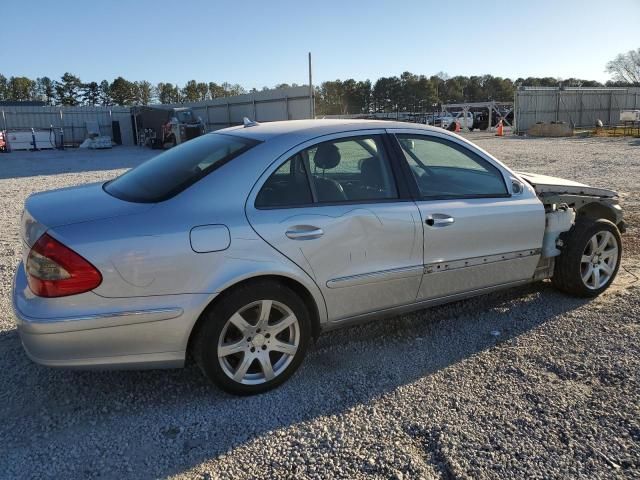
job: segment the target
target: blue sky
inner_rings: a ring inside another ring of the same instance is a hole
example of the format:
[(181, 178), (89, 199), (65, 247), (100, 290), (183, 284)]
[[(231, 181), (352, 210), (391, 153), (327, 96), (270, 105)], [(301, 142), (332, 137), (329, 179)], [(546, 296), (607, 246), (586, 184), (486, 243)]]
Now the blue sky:
[[(46, 75), (56, 79), (68, 70), (85, 81), (115, 78), (120, 75), (130, 80), (166, 81), (182, 85), (188, 80), (240, 83), (247, 88), (307, 82), (307, 52), (311, 50), (314, 60), (314, 83), (338, 78), (375, 79), (408, 71), (430, 75), (443, 71), (452, 76), (489, 74), (514, 78), (532, 76), (576, 77), (606, 81), (605, 64), (618, 53), (640, 47), (637, 34), (640, 17), (640, 0), (616, 0), (612, 9), (605, 2), (568, 0), (504, 1), (382, 1), (324, 0), (320, 2), (289, 1), (119, 0), (96, 2), (58, 0), (54, 2), (4, 0), (1, 15), (0, 38), (3, 50), (0, 72), (6, 76), (25, 75), (33, 78)], [(173, 5), (184, 6), (185, 12), (172, 11)]]

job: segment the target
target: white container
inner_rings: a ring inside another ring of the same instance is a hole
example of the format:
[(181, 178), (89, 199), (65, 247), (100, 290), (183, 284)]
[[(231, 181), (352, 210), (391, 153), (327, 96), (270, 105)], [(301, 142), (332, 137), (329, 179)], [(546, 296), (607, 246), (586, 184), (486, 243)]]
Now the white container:
[(620, 113), (620, 121), (623, 122), (629, 121), (630, 122), (640, 122), (640, 110), (622, 110)]
[[(6, 134), (6, 140), (9, 146), (10, 150), (14, 151), (23, 150), (31, 150), (34, 148), (33, 143), (33, 134), (29, 131), (13, 131), (9, 130)], [(35, 132), (36, 150), (55, 149), (55, 136), (48, 130), (36, 130)]]
[(546, 216), (545, 230), (543, 239), (542, 254), (543, 257), (554, 257), (561, 254), (556, 245), (557, 240), (560, 234), (569, 230), (570, 230), (575, 220), (575, 211), (571, 208), (560, 208), (560, 209), (547, 213)]

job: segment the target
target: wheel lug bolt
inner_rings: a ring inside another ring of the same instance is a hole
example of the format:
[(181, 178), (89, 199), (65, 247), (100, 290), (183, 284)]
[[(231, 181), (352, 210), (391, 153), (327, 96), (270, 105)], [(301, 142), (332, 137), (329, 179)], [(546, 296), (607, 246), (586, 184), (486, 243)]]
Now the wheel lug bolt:
[(264, 344), (262, 347), (262, 350), (266, 350), (267, 348), (266, 344), (265, 346)]
[(265, 336), (266, 338), (270, 338), (270, 334), (268, 332)]
[(255, 352), (255, 347), (253, 347), (249, 350), (253, 353)]
[(260, 333), (261, 331), (262, 330), (258, 328), (256, 331), (256, 333)]

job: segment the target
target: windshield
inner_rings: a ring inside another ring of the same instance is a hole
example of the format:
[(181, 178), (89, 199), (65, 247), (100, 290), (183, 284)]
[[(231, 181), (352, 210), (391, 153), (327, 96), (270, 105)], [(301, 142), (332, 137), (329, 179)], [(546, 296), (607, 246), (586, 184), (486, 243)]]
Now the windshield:
[(172, 197), (205, 176), (256, 145), (258, 141), (222, 134), (207, 134), (175, 147), (143, 163), (104, 185), (104, 190), (112, 196), (127, 201), (149, 203), (162, 201)]
[(178, 119), (179, 123), (196, 123), (198, 120), (195, 116), (192, 110), (178, 110), (178, 111), (174, 111), (174, 116)]

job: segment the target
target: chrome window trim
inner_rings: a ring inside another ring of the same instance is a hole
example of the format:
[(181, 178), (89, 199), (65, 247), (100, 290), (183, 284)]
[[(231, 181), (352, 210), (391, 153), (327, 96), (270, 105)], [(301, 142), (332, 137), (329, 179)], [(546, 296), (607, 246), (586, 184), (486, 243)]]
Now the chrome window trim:
[[(399, 148), (402, 149), (396, 136), (398, 134), (403, 134), (421, 136), (427, 137), (449, 143), (454, 144), (460, 148), (467, 150), (492, 166), (498, 170), (502, 176), (503, 181), (505, 185), (507, 193), (499, 195), (448, 196), (446, 198), (436, 197), (427, 197), (419, 196), (414, 200), (419, 201), (426, 201), (448, 199), (494, 198), (510, 198), (512, 195), (512, 190), (510, 182), (511, 177), (515, 175), (510, 169), (484, 151), (480, 149), (475, 145), (460, 138), (447, 133), (429, 130), (406, 128), (388, 128), (386, 130), (393, 138)], [(409, 180), (416, 183), (412, 176)], [(404, 161), (404, 157), (400, 159)]]
[[(393, 152), (387, 152), (387, 145), (382, 141), (385, 151), (385, 157), (388, 162), (398, 193), (397, 198), (390, 198), (375, 200), (350, 200), (337, 202), (315, 203), (303, 205), (280, 206), (268, 207), (258, 207), (254, 204), (261, 189), (270, 176), (274, 172), (287, 161), (294, 156), (306, 149), (321, 143), (333, 140), (367, 136), (379, 135), (384, 137), (387, 133), (386, 129), (380, 128), (375, 129), (351, 130), (318, 136), (304, 141), (289, 149), (275, 159), (269, 165), (263, 172), (253, 186), (245, 204), (245, 208), (249, 207), (256, 211), (301, 208), (318, 208), (326, 206), (345, 205), (352, 205), (372, 203), (390, 203), (404, 201), (414, 201), (411, 199), (406, 199), (401, 197), (398, 184), (398, 180), (392, 166), (393, 158), (392, 160)], [(307, 171), (307, 176), (311, 173)]]

